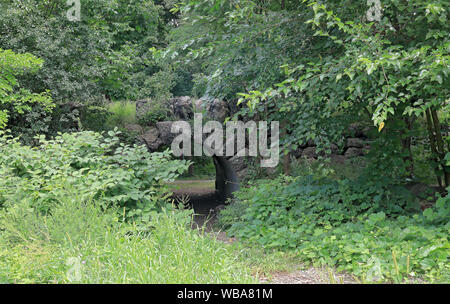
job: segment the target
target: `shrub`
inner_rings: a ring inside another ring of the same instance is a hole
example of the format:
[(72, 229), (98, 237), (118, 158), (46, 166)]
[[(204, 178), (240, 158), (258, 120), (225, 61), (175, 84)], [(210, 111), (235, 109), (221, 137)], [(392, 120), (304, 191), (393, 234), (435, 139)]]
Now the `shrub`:
[[(34, 92), (22, 86), (19, 82), (18, 78), (23, 75), (37, 73), (42, 67), (43, 61), (29, 53), (21, 54), (17, 54), (9, 50), (4, 50), (0, 48), (0, 130), (6, 127), (14, 126), (22, 131), (25, 130), (29, 132), (38, 131), (46, 131), (46, 125), (45, 121), (51, 119), (48, 117), (55, 105), (54, 104), (49, 91), (39, 92)], [(32, 127), (34, 130), (27, 130), (28, 127)], [(44, 122), (43, 126), (41, 120), (42, 116)]]
[(88, 107), (83, 107), (80, 114), (80, 121), (83, 129), (91, 131), (100, 132), (109, 130), (108, 122), (112, 115), (115, 115), (106, 109), (107, 108), (96, 106), (90, 106)]
[(154, 125), (158, 122), (168, 120), (170, 119), (170, 112), (166, 106), (158, 102), (152, 104), (150, 109), (141, 117), (140, 117), (138, 121), (140, 125)]
[[(345, 180), (339, 181), (332, 181), (323, 178), (315, 179), (311, 176), (305, 177), (280, 177), (276, 179), (255, 182), (235, 193), (237, 202), (228, 206), (220, 215), (219, 222), (227, 229), (230, 235), (271, 248), (295, 251), (304, 262), (319, 266), (334, 266), (339, 270), (346, 270), (368, 281), (393, 280), (397, 282), (416, 276), (424, 277), (430, 280), (441, 280), (445, 281), (450, 279), (450, 268), (448, 263), (450, 243), (448, 237), (450, 230), (450, 220), (448, 209), (444, 210), (444, 197), (435, 211), (425, 211), (423, 215), (417, 212), (407, 211), (399, 206), (407, 207), (409, 198), (400, 188), (382, 188), (356, 181)], [(448, 205), (448, 196), (445, 200)], [(403, 199), (403, 204), (398, 203)]]
[(119, 132), (110, 130), (107, 135), (88, 131), (84, 132), (62, 134), (51, 140), (47, 140), (42, 136), (35, 138), (40, 144), (38, 148), (32, 148), (21, 144), (16, 140), (4, 135), (0, 137), (0, 174), (2, 178), (0, 182), (0, 206), (5, 203), (18, 202), (26, 198), (31, 200), (34, 206), (42, 212), (49, 212), (55, 204), (59, 203), (68, 186), (73, 187), (81, 200), (100, 200), (107, 206), (116, 206), (125, 210), (127, 219), (148, 220), (152, 211), (157, 211), (166, 205), (166, 200), (169, 195), (164, 182), (171, 181), (188, 168), (189, 162), (181, 160), (172, 160), (169, 151), (151, 154), (142, 146), (129, 146), (119, 142), (118, 138)]
[(54, 140), (46, 140), (43, 135), (36, 138), (40, 145), (33, 149), (4, 134), (0, 135), (0, 255), (0, 283), (253, 283), (257, 280), (251, 276), (249, 268), (239, 261), (236, 251), (190, 227), (192, 216), (192, 210), (176, 210), (167, 202), (168, 194), (164, 184), (173, 179), (187, 169), (189, 162), (171, 159), (168, 151), (150, 154), (145, 148), (138, 146), (128, 146), (119, 142), (116, 131), (110, 131), (107, 135), (91, 132), (83, 132), (59, 135)]
[(183, 173), (182, 178), (197, 179), (215, 179), (216, 175), (216, 169), (214, 163), (213, 158), (205, 156), (203, 157), (194, 157), (190, 159), (193, 162), (191, 170), (187, 171), (188, 172)]

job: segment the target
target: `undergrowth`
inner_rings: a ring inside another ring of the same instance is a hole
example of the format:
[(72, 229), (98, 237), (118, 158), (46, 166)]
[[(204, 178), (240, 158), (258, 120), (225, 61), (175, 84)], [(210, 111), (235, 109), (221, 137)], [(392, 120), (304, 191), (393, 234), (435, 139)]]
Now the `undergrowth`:
[(257, 244), (265, 248), (295, 253), (301, 262), (318, 267), (331, 267), (351, 273), (365, 282), (406, 282), (418, 278), (433, 282), (450, 282), (450, 265), (449, 260), (450, 244), (448, 237), (450, 230), (450, 196), (438, 198), (435, 206), (422, 213), (418, 208), (414, 197), (402, 187), (374, 184), (362, 179), (351, 180), (347, 179), (333, 180), (326, 177), (306, 175), (294, 177), (281, 176), (275, 179), (250, 182), (248, 186), (235, 193), (235, 201), (220, 212), (219, 223), (230, 235), (250, 244)]
[(0, 283), (254, 283), (256, 280), (248, 267), (239, 260), (235, 250), (191, 228), (192, 211), (175, 209), (168, 198), (172, 195), (166, 185), (171, 182), (188, 168), (189, 162), (172, 159), (168, 151), (150, 154), (144, 147), (126, 145), (120, 142), (115, 131), (105, 134), (86, 132), (62, 134), (49, 141), (42, 136), (35, 138), (41, 144), (35, 148), (23, 145), (16, 139), (0, 133)]

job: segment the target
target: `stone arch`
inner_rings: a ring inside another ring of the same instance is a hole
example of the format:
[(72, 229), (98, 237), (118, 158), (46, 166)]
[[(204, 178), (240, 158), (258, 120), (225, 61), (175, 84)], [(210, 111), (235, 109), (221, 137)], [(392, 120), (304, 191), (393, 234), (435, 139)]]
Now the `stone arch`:
[[(235, 155), (230, 157), (218, 156), (210, 149), (209, 155), (214, 155), (212, 156), (216, 170), (216, 191), (220, 200), (224, 201), (228, 198), (232, 197), (233, 192), (239, 189), (240, 182), (247, 173), (247, 156), (239, 157), (236, 154), (243, 151), (236, 151)], [(194, 113), (202, 110), (206, 110), (206, 116), (222, 123), (231, 113), (228, 103), (222, 100), (216, 99), (209, 102), (205, 100), (184, 96), (172, 98), (168, 102), (168, 107), (176, 120), (188, 120), (193, 118)], [(138, 140), (142, 143), (146, 145), (149, 151), (158, 151), (171, 146), (173, 140), (178, 134), (171, 133), (173, 121), (161, 121), (152, 126), (138, 126), (139, 132)], [(151, 107), (152, 100), (140, 100), (136, 102), (136, 109), (138, 117), (144, 115)], [(195, 143), (193, 138), (191, 138), (192, 147)], [(243, 155), (248, 155), (247, 151)]]
[[(237, 151), (233, 157), (216, 155), (212, 148), (202, 144), (206, 138), (205, 134), (201, 142), (196, 142), (192, 135), (191, 140), (191, 146), (199, 145), (208, 152), (208, 154), (212, 156), (216, 171), (216, 179), (215, 186), (218, 199), (223, 202), (232, 197), (233, 192), (239, 190), (242, 177), (246, 176), (247, 168), (246, 160), (248, 156), (237, 157)], [(151, 127), (144, 132), (140, 137), (140, 139), (147, 147), (151, 151), (155, 151), (163, 149), (170, 146), (173, 140), (178, 134), (171, 133), (172, 121), (165, 121), (161, 122), (158, 122), (155, 127)], [(248, 155), (247, 150), (243, 155)]]

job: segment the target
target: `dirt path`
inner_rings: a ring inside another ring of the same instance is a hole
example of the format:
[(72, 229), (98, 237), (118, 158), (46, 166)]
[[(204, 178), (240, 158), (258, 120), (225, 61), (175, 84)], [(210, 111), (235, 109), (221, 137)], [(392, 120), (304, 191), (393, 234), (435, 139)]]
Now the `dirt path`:
[(214, 180), (182, 180), (176, 182), (173, 188), (175, 199), (179, 201), (185, 201), (188, 199), (187, 205), (194, 210), (194, 219), (193, 228), (199, 229), (203, 227), (209, 233), (214, 234), (217, 239), (226, 243), (231, 243), (235, 239), (227, 237), (226, 233), (222, 231), (215, 231), (214, 226), (219, 208), (224, 206), (222, 202), (218, 200), (214, 187)]
[(187, 203), (187, 207), (194, 209), (194, 221), (198, 227), (202, 227), (205, 223), (208, 231), (212, 230), (212, 226), (216, 216), (216, 207), (222, 204), (217, 198), (213, 185), (214, 181), (206, 180), (201, 180), (199, 181), (195, 180), (191, 181), (187, 180), (182, 180), (175, 183), (173, 189), (175, 199), (179, 202)]
[[(233, 243), (235, 239), (227, 237), (226, 233), (222, 231), (214, 231), (214, 225), (218, 211), (224, 204), (218, 200), (213, 186), (215, 181), (182, 180), (174, 183), (172, 190), (174, 193), (174, 198), (179, 201), (188, 201), (187, 205), (195, 211), (193, 228), (198, 229), (202, 227), (209, 233), (213, 234), (217, 239), (225, 243)], [(342, 274), (337, 275), (324, 269), (310, 268), (287, 272), (275, 272), (270, 274), (270, 276), (260, 278), (260, 283), (291, 284), (321, 284), (338, 283), (351, 284), (356, 282), (351, 276)]]
[(270, 279), (266, 278), (262, 278), (261, 281), (263, 283), (286, 284), (353, 284), (357, 283), (354, 278), (346, 274), (340, 274), (330, 273), (324, 269), (317, 269), (311, 267), (311, 268), (289, 272), (277, 272), (272, 274)]

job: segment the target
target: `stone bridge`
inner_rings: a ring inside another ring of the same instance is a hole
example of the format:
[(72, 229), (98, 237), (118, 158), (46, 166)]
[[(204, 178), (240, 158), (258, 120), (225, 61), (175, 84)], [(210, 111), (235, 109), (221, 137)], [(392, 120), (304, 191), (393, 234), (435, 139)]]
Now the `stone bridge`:
[[(140, 126), (134, 125), (130, 127), (139, 133), (138, 139), (147, 146), (150, 152), (161, 150), (171, 146), (172, 142), (180, 133), (171, 133), (173, 123), (178, 120), (189, 121), (193, 119), (195, 113), (205, 113), (206, 118), (222, 122), (230, 115), (230, 110), (226, 102), (216, 99), (211, 102), (201, 99), (194, 99), (186, 96), (173, 98), (169, 102), (169, 108), (173, 118), (173, 121), (161, 121), (152, 126)], [(252, 161), (252, 158), (247, 156), (237, 156), (237, 152), (232, 156), (221, 156), (215, 155), (213, 151), (208, 150), (213, 159), (216, 171), (216, 189), (219, 199), (223, 201), (232, 196), (233, 192), (239, 189), (239, 185), (242, 178), (244, 178), (248, 171), (248, 163)], [(139, 100), (136, 105), (136, 110), (138, 119), (144, 115), (151, 107), (151, 100)], [(201, 145), (208, 135), (202, 134), (202, 142), (198, 143), (192, 137), (192, 148), (195, 145)]]
[[(172, 121), (162, 121), (155, 124), (147, 126), (143, 125), (130, 125), (126, 128), (138, 134), (138, 141), (146, 145), (149, 151), (153, 152), (170, 147), (173, 140), (180, 134), (171, 132), (174, 121), (191, 121), (196, 113), (202, 113), (210, 120), (214, 120), (223, 123), (225, 119), (235, 112), (226, 102), (218, 99), (210, 101), (183, 96), (173, 98), (168, 101), (167, 106), (172, 118)], [(223, 201), (232, 196), (233, 192), (239, 189), (239, 185), (242, 179), (248, 174), (249, 168), (249, 164), (255, 163), (255, 157), (236, 155), (248, 155), (248, 139), (246, 142), (245, 151), (238, 151), (237, 147), (233, 150), (237, 153), (231, 156), (223, 156), (215, 155), (211, 151), (216, 170), (216, 190), (219, 198)], [(364, 155), (369, 148), (367, 140), (366, 132), (355, 124), (351, 126), (350, 136), (344, 139), (344, 147), (339, 149), (336, 144), (331, 146), (332, 153), (331, 160), (337, 162), (344, 162), (346, 159)], [(296, 158), (303, 158), (314, 159), (321, 154), (316, 152), (316, 145), (312, 140), (298, 147), (297, 150), (291, 152), (291, 157)], [(136, 111), (138, 119), (151, 110), (152, 104), (152, 100), (140, 100), (136, 102)], [(197, 142), (192, 138), (192, 146), (202, 144)], [(206, 138), (207, 134), (202, 134), (202, 141)], [(267, 168), (269, 171), (274, 169)]]

